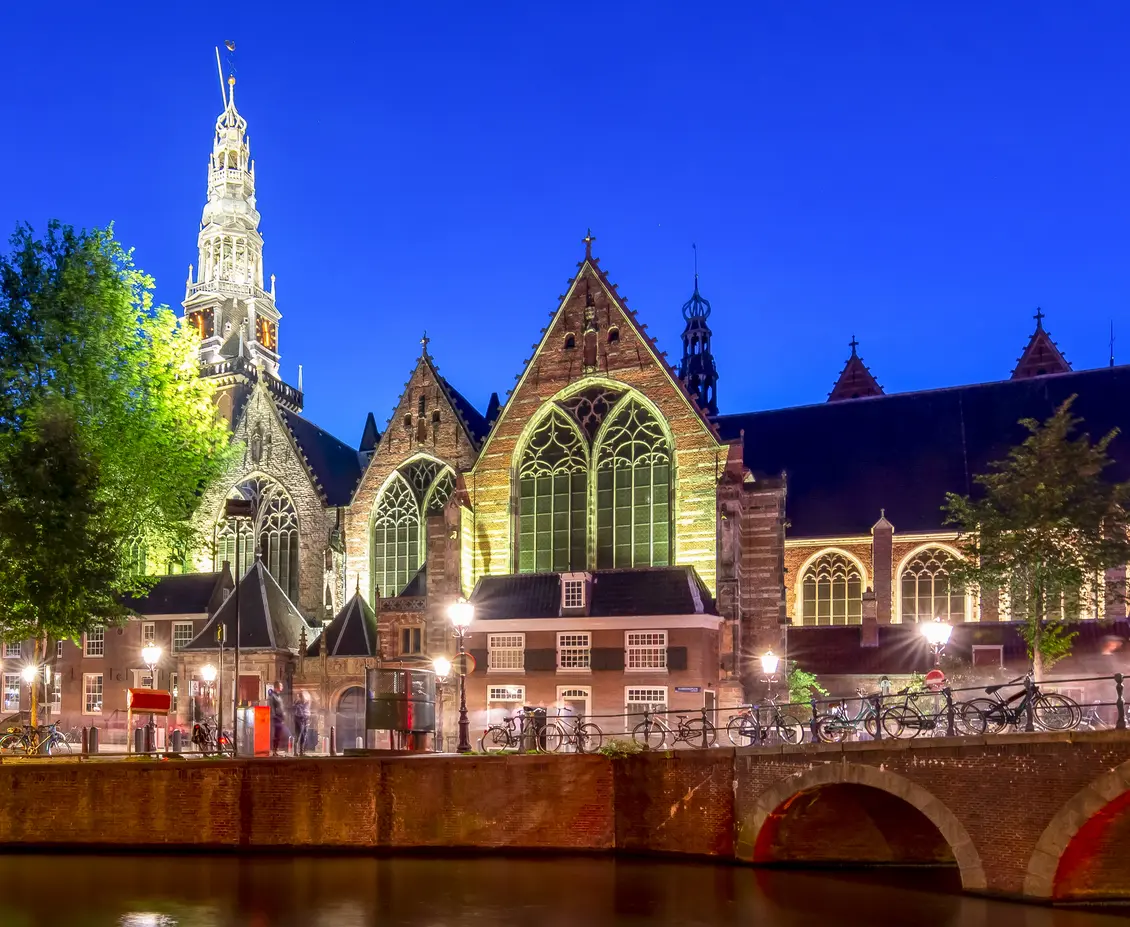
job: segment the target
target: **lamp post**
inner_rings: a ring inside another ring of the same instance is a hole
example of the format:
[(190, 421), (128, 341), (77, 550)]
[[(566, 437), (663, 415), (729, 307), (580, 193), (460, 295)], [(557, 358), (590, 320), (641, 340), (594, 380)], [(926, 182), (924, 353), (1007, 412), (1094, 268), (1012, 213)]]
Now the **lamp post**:
[(446, 683), (452, 670), (452, 661), (445, 656), (441, 655), (433, 658), (433, 670), (436, 676), (437, 688), (437, 701), (440, 707), (437, 741), (442, 747), (444, 734), (442, 722), (443, 718), (443, 687)]
[[(157, 690), (157, 667), (162, 655), (162, 648), (153, 643), (148, 643), (141, 651), (142, 659), (149, 669), (151, 677), (151, 689)], [(148, 726), (152, 733), (152, 748), (155, 753), (157, 748), (156, 737), (157, 727), (154, 713), (150, 713), (149, 717)]]
[(763, 673), (765, 674), (763, 681), (767, 684), (769, 699), (773, 699), (774, 685), (777, 681), (777, 673), (780, 663), (780, 657), (774, 654), (771, 649), (760, 657), (760, 661)]
[[(211, 691), (212, 684), (218, 679), (217, 668), (213, 665), (209, 663), (200, 668), (200, 677)], [(222, 730), (222, 677), (220, 677), (219, 690), (219, 697), (213, 700), (218, 707), (219, 715), (217, 730), (217, 745), (219, 744), (220, 734)]]
[(448, 607), (448, 616), (453, 626), (458, 645), (458, 669), (460, 680), (460, 696), (457, 752), (462, 754), (469, 753), (471, 749), (466, 701), (466, 655), (464, 647), (465, 634), (474, 617), (474, 606), (461, 597)]
[(938, 667), (940, 663), (940, 656), (950, 638), (952, 631), (952, 626), (938, 618), (933, 619), (935, 620), (922, 623), (921, 632), (931, 647), (934, 657), (934, 666)]
[(225, 500), (225, 517), (234, 522), (235, 532), (235, 587), (234, 591), (235, 629), (235, 638), (233, 712), (233, 728), (232, 747), (233, 757), (238, 755), (238, 723), (240, 643), (240, 610), (239, 605), (241, 574), (240, 558), (241, 538), (241, 526), (243, 521), (252, 521), (255, 516), (255, 507), (253, 501), (243, 498)]

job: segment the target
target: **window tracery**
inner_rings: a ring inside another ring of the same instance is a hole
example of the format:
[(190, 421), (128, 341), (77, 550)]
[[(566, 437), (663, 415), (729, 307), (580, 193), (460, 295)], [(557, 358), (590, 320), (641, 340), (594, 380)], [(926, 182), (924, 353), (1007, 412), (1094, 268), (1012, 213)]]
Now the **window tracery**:
[(806, 567), (802, 577), (801, 612), (802, 623), (806, 625), (838, 625), (859, 624), (862, 620), (862, 603), (863, 581), (859, 566), (850, 558), (840, 553), (830, 552), (819, 557)]
[(927, 548), (917, 553), (904, 567), (900, 577), (901, 604), (900, 609), (900, 620), (904, 622), (919, 622), (937, 619), (950, 623), (964, 622), (966, 614), (966, 600), (964, 588), (950, 580), (951, 566), (956, 558), (943, 548)]

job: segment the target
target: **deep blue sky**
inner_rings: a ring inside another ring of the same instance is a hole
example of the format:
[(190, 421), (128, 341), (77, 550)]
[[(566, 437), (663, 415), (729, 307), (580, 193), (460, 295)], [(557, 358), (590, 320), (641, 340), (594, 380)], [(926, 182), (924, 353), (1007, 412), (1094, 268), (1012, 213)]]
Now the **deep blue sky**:
[(598, 3), (116, 4), (8, 5), (0, 38), (6, 76), (0, 230), (57, 217), (81, 227), (109, 223), (157, 280), (159, 299), (178, 307), (205, 197), (206, 163), (220, 100), (212, 46), (237, 40), (237, 103), (250, 124), (268, 272), (277, 274), (284, 376), (292, 383), (304, 364), (308, 416), (354, 444), (370, 408), (383, 426), (418, 352), (425, 326), (441, 371), (482, 408), (492, 389), (508, 389), (583, 252), (580, 237), (592, 225), (602, 265), (674, 360), (679, 356), (680, 306), (692, 290), (692, 240), (698, 243), (703, 294), (711, 301), (723, 412), (823, 401), (842, 366), (854, 331), (864, 358), (888, 392), (1004, 378), (1027, 341), (1037, 304), (1048, 312), (1047, 326), (1076, 369), (1106, 364), (1109, 321), (1114, 320), (1118, 359), (1130, 362), (1130, 55), (1130, 5), (1124, 3)]

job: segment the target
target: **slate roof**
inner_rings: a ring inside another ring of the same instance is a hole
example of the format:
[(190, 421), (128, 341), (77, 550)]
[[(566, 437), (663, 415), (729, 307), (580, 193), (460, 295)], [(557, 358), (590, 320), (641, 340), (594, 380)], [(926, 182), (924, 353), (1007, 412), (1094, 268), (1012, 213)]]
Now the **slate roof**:
[[(1072, 412), (1084, 421), (1080, 429), (1096, 440), (1130, 421), (1130, 365), (1034, 378), (882, 396), (771, 411), (720, 416), (716, 422), (724, 438), (734, 440), (744, 428), (744, 462), (756, 474), (775, 476), (784, 471), (788, 477), (786, 510), (792, 537), (827, 537), (868, 533), (882, 509), (899, 532), (943, 529), (942, 506), (947, 491), (967, 493), (973, 490), (973, 478), (1027, 434), (1017, 423), (1024, 416), (1044, 420), (1065, 400), (1077, 393)], [(1130, 480), (1130, 434), (1124, 432), (1111, 444), (1112, 465), (1107, 472), (1110, 479)]]
[(319, 638), (309, 645), (306, 655), (312, 657), (321, 656), (323, 645), (327, 648), (328, 656), (370, 657), (378, 655), (377, 622), (373, 611), (358, 591), (344, 606), (325, 629)]
[(482, 444), (490, 430), (490, 424), (484, 416), (457, 390), (444, 378), (437, 374), (438, 381), (444, 390), (450, 403), (460, 416), (465, 424), (471, 436), (478, 445)]
[(288, 410), (280, 408), (280, 413), (304, 456), (325, 497), (327, 504), (331, 506), (341, 506), (349, 503), (361, 477), (363, 469), (362, 462), (357, 450), (347, 445), (306, 419)]
[(220, 602), (220, 589), (224, 587), (230, 588), (233, 584), (230, 573), (226, 569), (220, 572), (192, 573), (163, 576), (143, 595), (124, 597), (123, 603), (130, 611), (140, 615), (209, 614), (215, 602)]
[[(595, 571), (592, 575), (589, 617), (617, 617), (643, 615), (717, 614), (714, 601), (692, 566), (677, 566), (633, 569)], [(561, 594), (559, 572), (481, 577), (469, 599), (476, 607), (475, 619), (547, 618), (560, 616)]]
[[(298, 651), (303, 629), (309, 630), (304, 619), (263, 564), (258, 558), (239, 583), (240, 648), (246, 649)], [(226, 646), (235, 646), (235, 608), (236, 596), (232, 593), (198, 634), (184, 649), (189, 651), (216, 650), (216, 629), (221, 623), (225, 628)]]

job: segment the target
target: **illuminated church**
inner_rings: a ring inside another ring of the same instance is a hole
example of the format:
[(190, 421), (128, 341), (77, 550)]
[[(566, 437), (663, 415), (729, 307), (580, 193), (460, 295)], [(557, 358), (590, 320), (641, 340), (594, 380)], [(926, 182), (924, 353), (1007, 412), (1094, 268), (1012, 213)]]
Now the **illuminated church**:
[[(218, 384), (218, 405), (243, 450), (222, 481), (208, 488), (197, 517), (207, 542), (195, 559), (196, 574), (164, 578), (136, 609), (152, 635), (168, 639), (168, 670), (195, 693), (203, 664), (214, 661), (217, 624), (235, 641), (229, 587), (238, 557), (242, 600), (240, 698), (255, 702), (275, 679), (310, 693), (322, 723), (336, 723), (345, 743), (357, 734), (365, 666), (426, 662), (453, 649), (445, 609), (461, 595), (476, 607), (468, 644), (477, 665), (467, 684), (473, 727), (519, 705), (557, 706), (604, 717), (656, 705), (685, 708), (737, 705), (762, 690), (759, 655), (770, 649), (819, 674), (826, 684), (928, 668), (926, 647), (914, 626), (938, 617), (954, 624), (953, 651), (990, 670), (1023, 660), (1023, 648), (1000, 598), (968, 595), (948, 579), (956, 548), (940, 510), (946, 491), (969, 492), (974, 478), (1021, 436), (1020, 418), (1045, 418), (1067, 397), (1096, 437), (1123, 421), (1130, 396), (1130, 368), (1073, 371), (1043, 325), (1043, 313), (1008, 380), (888, 396), (863, 361), (856, 342), (826, 401), (775, 411), (727, 414), (719, 383), (746, 373), (716, 369), (710, 325), (736, 328), (695, 289), (681, 309), (685, 325), (680, 362), (672, 367), (601, 265), (590, 233), (567, 291), (510, 393), (478, 410), (443, 375), (424, 338), (390, 420), (358, 422), (359, 443), (340, 441), (303, 417), (302, 370), (293, 386), (279, 376), (286, 333), (264, 254), (247, 122), (236, 107), (234, 77), (212, 143), (197, 258), (186, 283), (184, 317), (201, 335), (201, 369)], [(249, 525), (223, 517), (227, 498), (249, 498), (257, 513)], [(1113, 446), (1121, 479), (1130, 461), (1122, 436)], [(95, 673), (84, 649), (80, 679)], [(76, 688), (73, 707), (93, 704)]]

